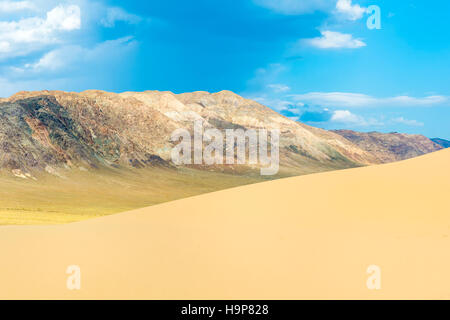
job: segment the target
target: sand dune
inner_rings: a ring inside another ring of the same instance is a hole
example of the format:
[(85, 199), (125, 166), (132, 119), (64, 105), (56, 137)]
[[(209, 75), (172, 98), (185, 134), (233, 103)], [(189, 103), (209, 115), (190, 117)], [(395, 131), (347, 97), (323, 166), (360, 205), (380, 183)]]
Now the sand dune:
[[(291, 299), (335, 298), (382, 299), (400, 298), (450, 299), (450, 204), (448, 200), (450, 187), (450, 150), (443, 150), (429, 155), (397, 163), (284, 179), (212, 193), (108, 217), (61, 226), (0, 227), (1, 258), (0, 269), (0, 298), (64, 298), (203, 299)], [(77, 264), (81, 269), (81, 291), (71, 291), (66, 288), (66, 267)], [(369, 290), (366, 285), (368, 265), (378, 265), (381, 269), (381, 290)]]

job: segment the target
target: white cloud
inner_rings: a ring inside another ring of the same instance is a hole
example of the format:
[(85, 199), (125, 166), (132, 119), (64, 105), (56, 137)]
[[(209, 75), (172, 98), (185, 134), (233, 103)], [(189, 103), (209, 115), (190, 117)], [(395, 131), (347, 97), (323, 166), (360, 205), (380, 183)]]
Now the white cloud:
[(332, 9), (334, 4), (335, 0), (254, 0), (254, 3), (258, 5), (272, 10), (276, 12), (288, 15), (295, 15), (299, 14), (312, 13), (316, 11), (328, 11)]
[(272, 90), (276, 93), (279, 93), (286, 92), (290, 90), (290, 87), (286, 85), (282, 84), (268, 84), (267, 87)]
[(81, 47), (77, 46), (68, 46), (53, 50), (47, 53), (43, 56), (37, 61), (33, 63), (29, 63), (22, 67), (16, 68), (12, 68), (16, 76), (26, 72), (28, 74), (31, 72), (50, 72), (60, 70), (73, 62), (73, 57), (81, 57), (83, 53)]
[(10, 43), (5, 41), (1, 41), (3, 42), (0, 42), (0, 53), (9, 52), (11, 49)]
[(106, 15), (106, 17), (101, 20), (101, 24), (106, 27), (114, 27), (117, 21), (118, 22), (126, 22), (130, 24), (136, 24), (143, 20), (142, 19), (142, 18), (136, 15), (128, 13), (124, 9), (117, 7), (110, 7), (112, 8), (107, 8)]
[(0, 58), (7, 58), (25, 55), (35, 50), (38, 50), (47, 45), (62, 42), (64, 32), (68, 32), (81, 29), (81, 12), (80, 7), (73, 5), (66, 6), (60, 5), (47, 12), (46, 18), (34, 17), (21, 19), (17, 21), (0, 21)]
[(350, 123), (360, 123), (364, 121), (362, 117), (356, 115), (347, 110), (335, 110), (331, 118), (331, 121), (335, 122)]
[(407, 96), (399, 96), (383, 98), (378, 98), (363, 94), (355, 93), (331, 92), (310, 92), (312, 93), (301, 94), (292, 96), (296, 101), (300, 101), (304, 103), (327, 107), (345, 107), (349, 108), (362, 107), (381, 107), (386, 106), (390, 107), (427, 106), (441, 105), (449, 101), (448, 97), (435, 95), (433, 96), (428, 96), (420, 98)]
[[(44, 70), (55, 70), (59, 69), (65, 65), (65, 61), (68, 61), (65, 59), (61, 59), (60, 52), (61, 54), (61, 50), (62, 49), (58, 50), (51, 51), (45, 54), (40, 60), (33, 64), (26, 64), (24, 69), (23, 70), (27, 69), (31, 69), (35, 71)], [(75, 52), (71, 51), (72, 55)], [(21, 69), (16, 69), (19, 70)]]
[(367, 9), (356, 4), (354, 5), (352, 4), (352, 0), (338, 0), (336, 6), (336, 13), (341, 16), (345, 19), (351, 20), (353, 21), (361, 19), (365, 13), (366, 13)]
[(402, 117), (397, 118), (393, 119), (392, 118), (392, 122), (402, 124), (409, 126), (424, 126), (424, 123), (420, 122), (416, 120), (412, 120), (406, 119)]
[(373, 118), (369, 119), (365, 119), (364, 117), (357, 115), (353, 113), (348, 110), (338, 110), (334, 111), (330, 120), (330, 122), (332, 122), (345, 125), (358, 126), (383, 126), (384, 124)]
[(349, 49), (360, 48), (367, 45), (360, 39), (356, 39), (350, 34), (344, 34), (339, 32), (329, 31), (321, 31), (322, 36), (320, 37), (309, 39), (304, 39), (303, 42), (310, 46), (315, 47), (321, 49), (328, 49), (351, 48)]
[(28, 1), (0, 1), (0, 13), (10, 13), (19, 11), (30, 10), (35, 10), (36, 6), (32, 3)]
[(81, 28), (81, 12), (80, 7), (75, 5), (65, 6), (60, 5), (56, 7), (47, 13), (47, 18), (45, 24), (52, 30), (61, 30), (68, 31), (77, 30)]

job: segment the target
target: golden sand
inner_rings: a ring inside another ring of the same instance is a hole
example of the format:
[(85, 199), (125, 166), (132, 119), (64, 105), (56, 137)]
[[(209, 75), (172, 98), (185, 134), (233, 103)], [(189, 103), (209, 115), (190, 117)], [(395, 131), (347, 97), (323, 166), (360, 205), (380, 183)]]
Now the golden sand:
[[(450, 150), (444, 150), (421, 157), (397, 163), (285, 179), (236, 188), (177, 201), (107, 217), (60, 226), (35, 226), (1, 227), (0, 298), (40, 298), (188, 299), (394, 299), (450, 299)], [(66, 268), (77, 264), (81, 269), (81, 290), (68, 291)], [(369, 290), (366, 284), (369, 275), (366, 271), (370, 265), (379, 266), (381, 271), (381, 290)]]

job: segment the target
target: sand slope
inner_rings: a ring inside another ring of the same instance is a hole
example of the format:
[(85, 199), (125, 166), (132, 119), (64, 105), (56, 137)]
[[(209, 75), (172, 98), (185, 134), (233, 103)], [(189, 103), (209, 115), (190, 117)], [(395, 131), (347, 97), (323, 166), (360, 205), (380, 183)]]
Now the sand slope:
[[(61, 226), (41, 227), (0, 227), (1, 258), (0, 269), (0, 298), (70, 298), (229, 299), (373, 298), (377, 299), (394, 298), (450, 298), (450, 150), (443, 150), (423, 157), (392, 164), (298, 177), (247, 186), (195, 197), (108, 217)], [(66, 268), (70, 265), (80, 265), (82, 274), (82, 287), (80, 291), (69, 291), (66, 287)], [(381, 266), (381, 290), (370, 291), (366, 286), (367, 275), (366, 270), (369, 265)]]

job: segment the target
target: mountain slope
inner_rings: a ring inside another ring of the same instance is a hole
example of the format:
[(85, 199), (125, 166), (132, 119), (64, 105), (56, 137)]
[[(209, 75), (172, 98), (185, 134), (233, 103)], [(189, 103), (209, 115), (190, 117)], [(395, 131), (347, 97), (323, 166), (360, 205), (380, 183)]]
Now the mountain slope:
[[(202, 119), (205, 128), (281, 129), (280, 161), (284, 171), (291, 174), (309, 173), (376, 163), (373, 157), (346, 140), (340, 139), (338, 145), (327, 138), (330, 134), (325, 131), (303, 126), (282, 116), (266, 107), (227, 91), (212, 94), (204, 92), (199, 92), (176, 95), (169, 92), (153, 92), (116, 94), (99, 91), (88, 91), (80, 93), (69, 93), (57, 91), (21, 92), (6, 100), (0, 105), (0, 111), (3, 115), (0, 130), (2, 153), (0, 160), (0, 168), (25, 172), (45, 169), (50, 172), (56, 172), (62, 168), (95, 168), (103, 166), (136, 167), (149, 167), (157, 165), (170, 166), (170, 152), (174, 145), (170, 140), (171, 134), (175, 129), (182, 128), (193, 130), (193, 120)], [(235, 172), (238, 167), (230, 167)]]
[(348, 130), (335, 130), (334, 132), (351, 141), (360, 148), (368, 152), (377, 158), (381, 163), (386, 163), (408, 159), (436, 151), (440, 150), (443, 148), (424, 136), (420, 135), (412, 135), (396, 133), (387, 133), (371, 132), (367, 133)]
[(45, 167), (68, 167), (85, 166), (90, 169), (102, 165), (144, 166), (147, 162), (162, 162), (155, 153), (166, 146), (163, 141), (176, 127), (167, 117), (133, 99), (122, 99), (114, 94), (88, 92), (83, 94), (56, 92), (44, 95), (38, 93), (20, 93), (14, 96), (7, 102), (0, 105), (0, 111), (4, 116), (0, 130), (4, 158), (0, 167), (26, 170), (41, 169)]
[[(287, 166), (300, 167), (294, 163), (297, 161), (301, 162), (302, 167), (305, 168), (305, 162), (313, 162), (326, 163), (331, 166), (338, 165), (340, 160), (343, 167), (348, 166), (348, 160), (354, 164), (372, 164), (377, 163), (373, 157), (347, 140), (341, 138), (340, 149), (319, 135), (327, 136), (328, 132), (324, 130), (305, 126), (281, 115), (269, 108), (251, 100), (246, 99), (229, 91), (223, 91), (211, 94), (206, 92), (185, 93), (176, 95), (171, 93), (162, 93), (153, 91), (138, 93), (126, 93), (120, 94), (129, 97), (133, 97), (158, 109), (162, 108), (165, 115), (181, 124), (191, 121), (194, 115), (204, 120), (207, 125), (221, 129), (230, 128), (259, 129), (281, 129), (280, 145), (282, 158), (281, 163)], [(348, 150), (352, 150), (344, 154)]]
[[(0, 299), (43, 299), (47, 298), (70, 299), (284, 299), (450, 299), (450, 202), (446, 201), (450, 187), (450, 149), (420, 157), (396, 163), (277, 180), (204, 195), (103, 218), (62, 226), (1, 228), (2, 260), (0, 267)], [(68, 276), (65, 272), (69, 265), (81, 266), (81, 290), (69, 291), (66, 287)], [(381, 267), (381, 290), (369, 290), (366, 283), (371, 275), (367, 270), (372, 264)]]

